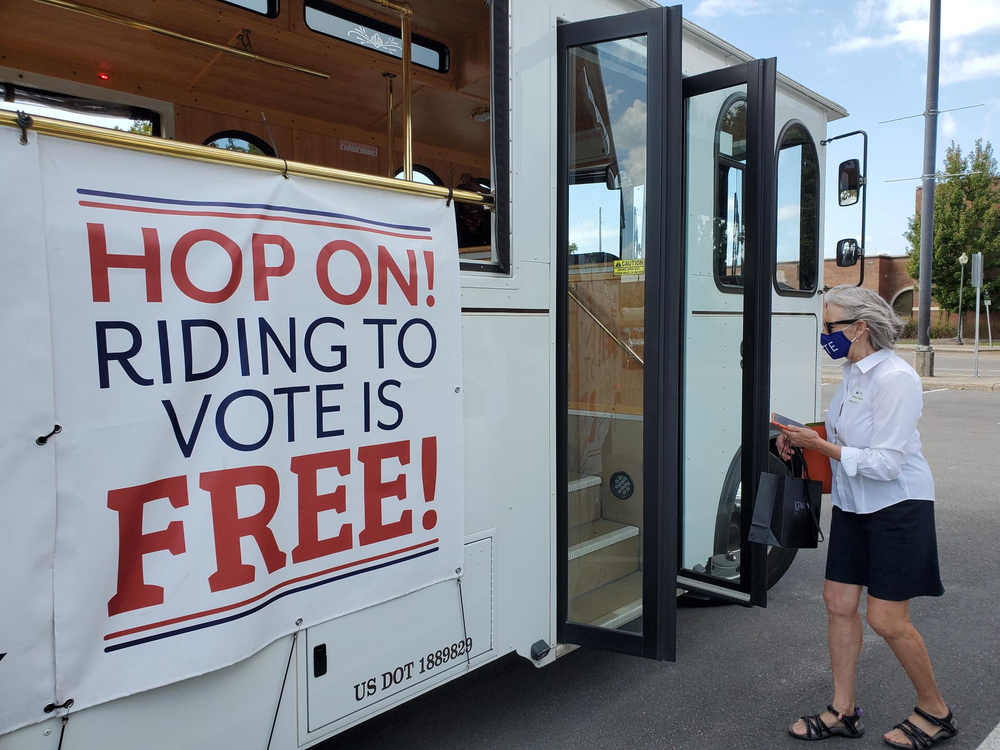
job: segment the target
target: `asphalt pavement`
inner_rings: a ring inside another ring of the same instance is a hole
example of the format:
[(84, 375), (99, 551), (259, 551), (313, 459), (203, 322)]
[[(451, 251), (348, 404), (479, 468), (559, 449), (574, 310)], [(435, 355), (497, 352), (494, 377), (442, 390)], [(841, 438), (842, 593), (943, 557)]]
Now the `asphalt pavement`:
[[(784, 729), (800, 714), (819, 711), (832, 699), (826, 641), (826, 618), (821, 596), (826, 549), (801, 551), (787, 575), (771, 590), (766, 610), (733, 606), (679, 609), (677, 663), (662, 663), (582, 648), (539, 670), (517, 655), (506, 657), (354, 728), (321, 746), (323, 750), (517, 748), (670, 748), (681, 750), (802, 748)], [(960, 724), (960, 734), (944, 746), (949, 750), (976, 749), (1000, 722), (1000, 557), (997, 553), (997, 533), (1000, 529), (1000, 485), (996, 458), (1000, 449), (1000, 392), (939, 391), (925, 394), (925, 409), (920, 428), (936, 482), (938, 531), (945, 597), (913, 601), (911, 615), (928, 646), (941, 687)], [(860, 740), (826, 739), (823, 750), (882, 748), (881, 734), (909, 715), (915, 699), (905, 675), (886, 644), (867, 627), (858, 674), (858, 703), (865, 708), (866, 736)], [(823, 387), (825, 403), (835, 388)], [(828, 528), (829, 506), (822, 514)]]

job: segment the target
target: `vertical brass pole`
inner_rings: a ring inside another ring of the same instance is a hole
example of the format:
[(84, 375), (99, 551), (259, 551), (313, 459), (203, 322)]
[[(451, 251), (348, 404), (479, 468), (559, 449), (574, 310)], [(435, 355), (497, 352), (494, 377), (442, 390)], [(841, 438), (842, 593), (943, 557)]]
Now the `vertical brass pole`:
[(393, 120), (393, 85), (392, 81), (395, 75), (386, 71), (383, 75), (386, 80), (387, 133), (388, 137), (388, 144), (387, 155), (389, 164), (388, 169), (388, 177), (395, 177), (394, 137)]
[(404, 174), (406, 180), (412, 181), (413, 175), (412, 122), (411, 97), (412, 90), (411, 71), (411, 20), (409, 9), (401, 13), (402, 54), (403, 96), (404, 140)]

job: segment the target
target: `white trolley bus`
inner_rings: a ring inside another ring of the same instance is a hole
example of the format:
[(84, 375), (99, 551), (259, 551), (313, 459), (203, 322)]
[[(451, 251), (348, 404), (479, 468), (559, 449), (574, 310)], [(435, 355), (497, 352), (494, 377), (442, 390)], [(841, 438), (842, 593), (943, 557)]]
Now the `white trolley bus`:
[[(58, 694), (36, 722), (0, 736), (2, 750), (252, 747), (307, 747), (512, 651), (542, 667), (577, 645), (672, 661), (678, 637), (674, 611), (684, 592), (760, 607), (795, 553), (752, 545), (747, 540), (757, 475), (762, 471), (795, 471), (774, 456), (769, 416), (773, 410), (805, 420), (820, 417), (818, 339), (821, 316), (825, 150), (828, 122), (847, 116), (842, 107), (777, 72), (775, 59), (756, 60), (683, 18), (681, 10), (642, 0), (412, 0), (412, 7), (373, 0), (5, 0), (0, 9), (0, 126), (147, 152), (296, 174), (454, 201), (460, 254), (464, 403), (465, 562), (461, 576), (288, 635), (233, 666), (77, 711)], [(137, 122), (132, 134), (61, 122), (83, 113)], [(418, 677), (412, 666), (447, 643), (461, 646)], [(8, 517), (0, 534), (16, 533), (17, 519)]]

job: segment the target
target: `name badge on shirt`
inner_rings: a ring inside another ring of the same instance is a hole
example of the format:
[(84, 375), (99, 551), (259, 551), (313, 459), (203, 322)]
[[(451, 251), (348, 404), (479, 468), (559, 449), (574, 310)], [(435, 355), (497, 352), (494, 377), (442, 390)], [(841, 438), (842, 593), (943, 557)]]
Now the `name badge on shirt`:
[(859, 404), (863, 403), (866, 397), (866, 390), (861, 388), (854, 388), (851, 394), (848, 399), (850, 402)]

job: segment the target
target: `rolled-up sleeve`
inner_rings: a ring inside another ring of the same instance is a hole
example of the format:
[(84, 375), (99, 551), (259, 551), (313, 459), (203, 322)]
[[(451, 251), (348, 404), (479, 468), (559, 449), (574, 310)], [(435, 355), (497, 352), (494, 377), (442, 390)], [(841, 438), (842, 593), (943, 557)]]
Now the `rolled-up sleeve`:
[(900, 371), (887, 374), (879, 380), (871, 395), (872, 401), (873, 431), (870, 447), (842, 447), (841, 462), (845, 474), (852, 477), (858, 474), (876, 480), (891, 481), (900, 474), (906, 459), (906, 446), (915, 433), (922, 410), (922, 387), (909, 373)]

